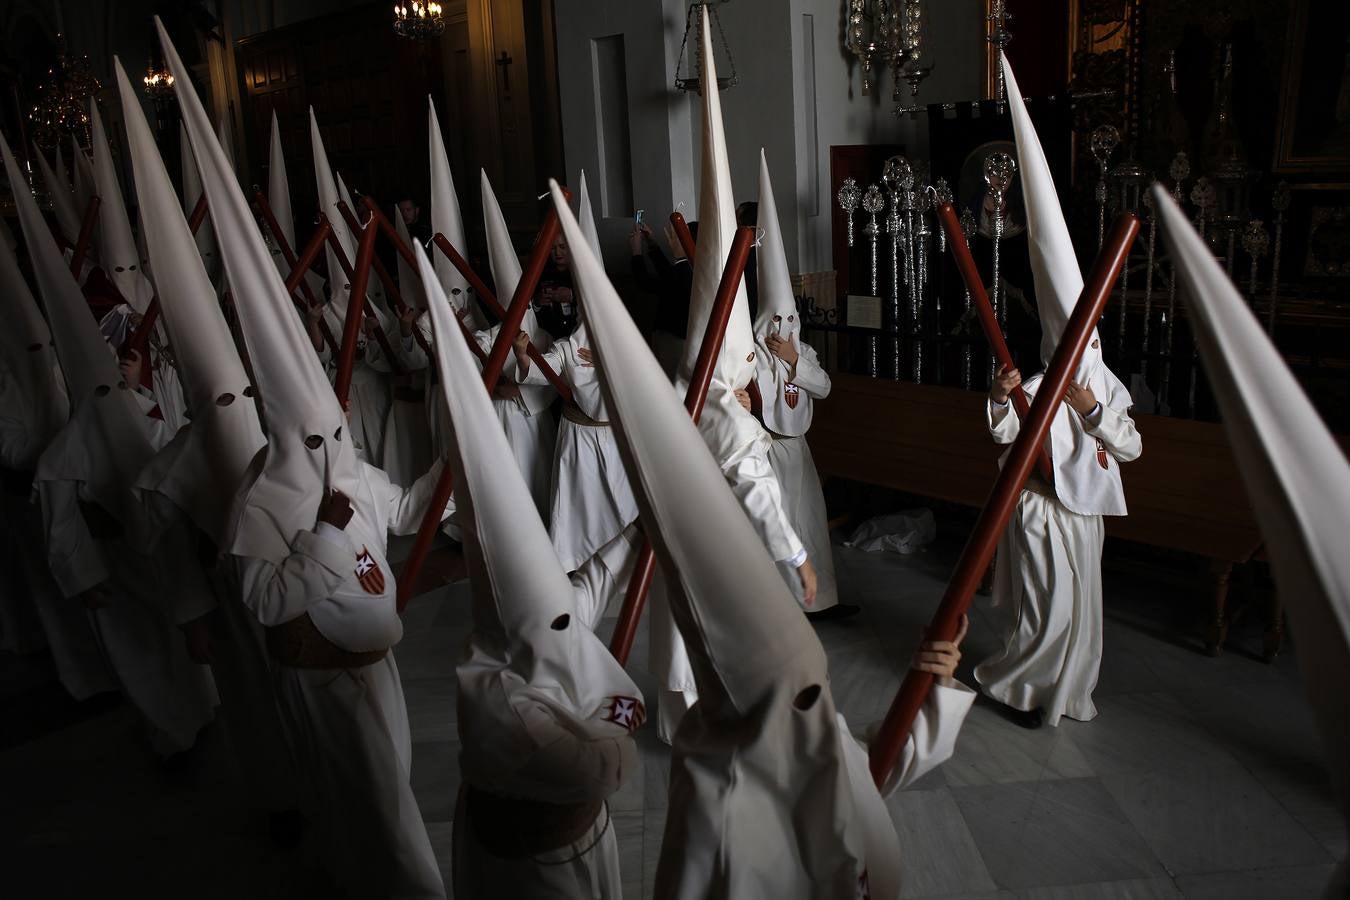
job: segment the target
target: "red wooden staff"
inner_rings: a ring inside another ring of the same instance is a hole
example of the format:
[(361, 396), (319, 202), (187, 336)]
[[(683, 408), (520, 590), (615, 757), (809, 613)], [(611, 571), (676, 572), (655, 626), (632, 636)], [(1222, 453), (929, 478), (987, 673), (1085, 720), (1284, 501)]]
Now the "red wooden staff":
[(362, 319), (377, 230), (373, 228), (367, 228), (362, 232), (358, 247), (354, 274), (352, 278), (342, 343), (334, 387), (337, 398), (344, 411), (349, 407), (349, 393), (358, 333), (363, 323)]
[(696, 246), (693, 236), (683, 215), (679, 211), (671, 212), (670, 220), (683, 250), (691, 266), (694, 260)]
[[(373, 268), (397, 314), (401, 317), (409, 309), (397, 284), (377, 255), (373, 260)], [(351, 230), (355, 233), (362, 227), (345, 201), (339, 200), (336, 205)], [(411, 331), (413, 339), (428, 357), (432, 356), (433, 351), (422, 331), (414, 326)], [(379, 224), (371, 220), (370, 225), (376, 226)]]
[[(724, 339), (727, 325), (755, 236), (755, 228), (742, 227), (737, 229), (722, 275), (685, 397), (685, 408), (696, 425), (699, 421), (710, 387), (715, 367)], [(611, 652), (621, 665), (626, 665), (635, 639), (637, 628), (655, 570), (654, 550), (649, 538), (644, 538), (623, 602), (610, 646)]]
[[(366, 194), (362, 201), (371, 214), (374, 221), (390, 240), (396, 250), (414, 271), (418, 271), (417, 261), (412, 251), (402, 239), (393, 225), (370, 196)], [(456, 316), (457, 321), (471, 352), (483, 363), (487, 356), (468, 327)], [(422, 345), (428, 356), (433, 351), (423, 343)], [(420, 340), (420, 330), (415, 332)]]
[(101, 199), (96, 195), (91, 197), (85, 211), (80, 230), (71, 258), (71, 272), (78, 281), (80, 272), (91, 241)]
[[(974, 308), (991, 350), (999, 366), (1011, 369), (1015, 367), (1000, 326), (952, 203), (941, 203), (936, 208), (937, 217), (951, 245), (958, 270), (974, 301)], [(1039, 476), (1048, 485), (1053, 484), (1053, 470), (1049, 456), (1043, 447), (1038, 447), (1036, 465)], [(1009, 395), (1018, 419), (1025, 420), (1029, 409), (1029, 402), (1020, 384)]]
[[(500, 320), (504, 320), (506, 312), (492, 293), (443, 234), (437, 233), (433, 238), (433, 243), (461, 273), (469, 282), (479, 300), (489, 312)], [(565, 403), (573, 403), (573, 393), (570, 386), (551, 366), (532, 342), (527, 342), (527, 355), (562, 398)]]
[[(559, 230), (557, 211), (550, 205), (543, 224), (500, 327), (498, 337), (483, 369), (484, 384), (490, 396), (495, 391), (509, 350), (522, 322), (529, 302), (536, 290), (546, 262)], [(413, 584), (429, 552), (433, 538), (453, 489), (453, 471), (447, 465), (443, 470), (428, 508), (420, 525), (416, 540), (398, 580), (397, 608), (400, 613), (409, 601)]]
[[(330, 230), (328, 234), (328, 242), (351, 289), (355, 287), (356, 274), (335, 232)], [(404, 370), (394, 353), (382, 326), (374, 329), (375, 338), (385, 355), (394, 374), (401, 375)], [(365, 306), (365, 293), (362, 293), (362, 303), (357, 307), (364, 315), (375, 320), (378, 327), (378, 317)], [(368, 284), (368, 271), (362, 285)], [(344, 342), (345, 340), (345, 329), (351, 326), (344, 322)], [(349, 289), (349, 313), (352, 293)], [(327, 218), (321, 214), (321, 220), (327, 223)]]
[[(298, 259), (283, 232), (268, 201), (260, 190), (255, 190), (254, 203), (291, 271), (285, 280), (286, 290), (302, 314), (321, 304), (313, 293), (304, 277), (313, 266), (326, 241), (332, 225), (325, 220), (321, 222)], [(335, 357), (340, 353), (340, 345), (325, 319), (320, 318), (318, 324), (321, 336)], [(298, 289), (303, 295), (303, 301), (295, 296)]]
[[(982, 512), (956, 566), (942, 600), (927, 630), (928, 641), (952, 641), (1017, 501), (1069, 383), (1139, 229), (1139, 219), (1127, 213), (1117, 218), (1075, 307), (1026, 417), (1021, 420), (1020, 430)], [(869, 748), (870, 770), (877, 786), (883, 785), (899, 760), (916, 717), (933, 684), (933, 674), (909, 670)]]
[(193, 209), (188, 221), (189, 227), (195, 237), (208, 211), (208, 202), (207, 197), (204, 192), (199, 198)]

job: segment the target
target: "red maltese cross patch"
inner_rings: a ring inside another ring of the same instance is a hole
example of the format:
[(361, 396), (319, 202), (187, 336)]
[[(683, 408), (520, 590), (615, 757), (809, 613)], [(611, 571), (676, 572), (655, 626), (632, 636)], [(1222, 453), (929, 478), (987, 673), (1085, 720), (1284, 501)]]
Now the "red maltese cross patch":
[(364, 545), (357, 557), (355, 572), (358, 581), (366, 592), (375, 595), (382, 595), (385, 590), (386, 583), (384, 575), (377, 562)]
[(630, 731), (640, 726), (645, 720), (645, 707), (641, 700), (633, 697), (621, 696), (616, 695), (610, 698), (610, 709), (605, 717), (606, 721), (613, 722)]
[(788, 407), (794, 409), (798, 406), (800, 387), (793, 383), (786, 383), (784, 386), (784, 397)]

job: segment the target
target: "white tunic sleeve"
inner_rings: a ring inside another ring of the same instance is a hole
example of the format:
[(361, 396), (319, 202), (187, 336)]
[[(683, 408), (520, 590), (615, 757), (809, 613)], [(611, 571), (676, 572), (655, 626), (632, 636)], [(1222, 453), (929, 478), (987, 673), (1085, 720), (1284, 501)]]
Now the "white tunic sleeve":
[(802, 342), (799, 346), (799, 356), (790, 380), (815, 400), (825, 399), (831, 390), (832, 384), (829, 376), (820, 365), (816, 351)]
[(796, 559), (804, 554), (804, 547), (784, 512), (780, 486), (759, 440), (722, 469), (742, 507), (746, 512), (773, 559), (778, 563)]
[(275, 626), (300, 616), (311, 606), (330, 597), (351, 570), (353, 557), (350, 548), (324, 538), (311, 531), (301, 531), (295, 537), (290, 555), (278, 567), (262, 559), (238, 557), (233, 558), (242, 600), (263, 626)]
[[(377, 338), (369, 337), (366, 342), (364, 361), (378, 372), (387, 373), (392, 371), (390, 361), (383, 351)], [(396, 335), (395, 341), (399, 340)]]
[[(431, 501), (444, 466), (444, 459), (439, 459), (411, 486), (406, 489), (388, 482), (389, 494), (385, 497), (388, 532), (400, 535), (411, 534), (418, 530), (427, 507)], [(455, 511), (453, 496), (442, 512), (441, 521)]]
[(901, 758), (881, 789), (883, 798), (913, 782), (952, 757), (961, 726), (975, 699), (975, 691), (958, 681), (953, 681), (952, 686), (943, 686), (935, 683), (919, 712), (903, 751)]
[[(429, 361), (426, 353), (417, 340), (415, 334), (411, 334), (405, 338), (399, 330), (400, 341), (398, 348), (402, 364), (407, 371), (417, 371), (428, 367)], [(414, 328), (419, 327), (414, 322)]]
[[(556, 342), (546, 350), (542, 351), (542, 358), (556, 373), (564, 373), (564, 345), (571, 343), (565, 338)], [(548, 385), (549, 381), (543, 373), (542, 369), (531, 360), (528, 371), (524, 377), (519, 377), (517, 368), (517, 382), (521, 384), (540, 385)]]
[(987, 422), (991, 435), (997, 444), (1012, 444), (1020, 431), (1020, 420), (1013, 410), (1010, 402), (1000, 405), (995, 404), (992, 400), (987, 400), (986, 406)]
[(1127, 412), (1121, 412), (1101, 402), (1096, 418), (1084, 420), (1085, 429), (1088, 434), (1101, 440), (1116, 459), (1121, 462), (1133, 461), (1142, 454), (1142, 441), (1133, 421)]
[(108, 580), (109, 572), (100, 547), (89, 531), (78, 504), (78, 484), (70, 481), (42, 482), (39, 487), (44, 523), (49, 565), (53, 576), (65, 599), (73, 598)]

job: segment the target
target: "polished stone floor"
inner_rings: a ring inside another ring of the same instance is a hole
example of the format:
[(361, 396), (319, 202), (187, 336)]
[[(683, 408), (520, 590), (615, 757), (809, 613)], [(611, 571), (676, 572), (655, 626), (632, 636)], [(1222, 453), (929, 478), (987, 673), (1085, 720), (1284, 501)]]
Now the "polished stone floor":
[[(906, 851), (907, 897), (1084, 900), (1088, 898), (1185, 898), (1189, 900), (1316, 897), (1347, 848), (1290, 649), (1270, 666), (1242, 651), (1260, 648), (1256, 624), (1238, 630), (1227, 655), (1208, 659), (1179, 630), (1201, 614), (1204, 593), (1108, 571), (1105, 659), (1097, 695), (1099, 719), (1029, 733), (1010, 725), (987, 706), (975, 706), (952, 761), (889, 801)], [(207, 730), (193, 759), (171, 773), (155, 767), (142, 743), (134, 714), (115, 700), (74, 706), (55, 685), (47, 661), (0, 654), (0, 721), (20, 724), (0, 740), (0, 897), (286, 898), (326, 896), (306, 862), (306, 847), (283, 851), (269, 845), (261, 816), (244, 808), (221, 725)], [(842, 591), (865, 611), (851, 621), (817, 626), (830, 657), (835, 702), (859, 732), (883, 715), (922, 625), (938, 602), (955, 548), (942, 546), (911, 559), (836, 548)], [(447, 870), (453, 805), (458, 783), (453, 667), (468, 627), (466, 585), (462, 582), (423, 595), (411, 605), (397, 655), (414, 732), (414, 786), (434, 844)], [(649, 726), (640, 734), (641, 770), (611, 802), (621, 849), (626, 898), (649, 898), (662, 835), (669, 754)], [(977, 598), (963, 671), (995, 647), (995, 613), (984, 596)], [(633, 659), (639, 685), (651, 698), (644, 630)]]

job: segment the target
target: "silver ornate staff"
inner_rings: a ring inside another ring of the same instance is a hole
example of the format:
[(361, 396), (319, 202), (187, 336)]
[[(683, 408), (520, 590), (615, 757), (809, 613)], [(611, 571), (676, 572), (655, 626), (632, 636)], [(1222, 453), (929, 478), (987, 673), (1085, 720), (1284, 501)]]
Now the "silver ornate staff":
[(1251, 259), (1249, 290), (1253, 305), (1255, 305), (1259, 262), (1268, 252), (1270, 240), (1263, 222), (1258, 219), (1252, 219), (1248, 224), (1242, 238), (1242, 247)]
[[(1148, 361), (1152, 305), (1154, 262), (1156, 249), (1157, 219), (1151, 192), (1145, 192), (1142, 197), (1142, 203), (1147, 209), (1149, 231), (1146, 254), (1144, 311), (1142, 327), (1141, 344), (1140, 374), (1147, 383)], [(1123, 304), (1126, 298), (1122, 298)]]
[(889, 199), (889, 211), (887, 217), (887, 230), (890, 236), (891, 254), (891, 329), (893, 334), (892, 349), (892, 371), (894, 379), (899, 381), (901, 372), (900, 306), (901, 274), (901, 244), (903, 232), (903, 225), (900, 213), (905, 179), (910, 176), (911, 165), (902, 157), (897, 156), (889, 158), (883, 167), (882, 181)]
[(1278, 294), (1282, 248), (1282, 237), (1285, 213), (1289, 208), (1291, 203), (1290, 187), (1287, 182), (1282, 181), (1277, 185), (1272, 198), (1272, 207), (1275, 212), (1274, 243), (1271, 278), (1270, 305), (1268, 313), (1268, 332), (1273, 335), (1276, 321), (1279, 298)]
[(902, 179), (903, 195), (902, 209), (905, 213), (906, 278), (908, 287), (908, 302), (913, 342), (913, 368), (915, 384), (921, 382), (921, 343), (919, 337), (922, 286), (918, 255), (919, 230), (916, 223), (920, 194), (916, 189), (918, 179), (912, 170)]
[[(1000, 282), (1000, 246), (1003, 228), (1003, 219), (1006, 202), (1006, 194), (1016, 170), (1016, 163), (1010, 154), (1000, 152), (991, 154), (984, 160), (983, 173), (992, 203), (992, 250), (991, 301), (1002, 332), (1006, 319), (1005, 303), (1001, 302), (1002, 293)], [(996, 360), (991, 352), (989, 369), (991, 384), (996, 368)]]
[[(962, 352), (962, 373), (963, 385), (966, 390), (970, 390), (972, 386), (972, 350), (970, 338), (973, 334), (971, 327), (972, 311), (972, 296), (969, 288), (965, 288), (963, 300), (963, 315), (962, 320), (966, 325), (968, 338)], [(976, 231), (976, 222), (975, 217), (968, 207), (961, 212), (960, 222), (967, 244), (973, 246), (972, 242)]]
[(1098, 209), (1098, 250), (1100, 250), (1104, 242), (1107, 195), (1107, 173), (1111, 155), (1120, 142), (1120, 133), (1113, 125), (1100, 125), (1092, 132), (1090, 138), (1090, 150), (1099, 165), (1099, 178), (1095, 191), (1095, 198)]
[[(871, 247), (870, 266), (870, 274), (871, 296), (878, 297), (878, 256), (877, 243), (878, 227), (876, 214), (884, 208), (884, 201), (880, 189), (875, 185), (869, 185), (862, 198), (862, 207), (869, 215), (869, 221), (864, 230), (870, 238)], [(878, 342), (876, 334), (869, 337), (869, 376), (877, 377), (877, 361)]]
[[(936, 341), (934, 363), (936, 382), (942, 383), (942, 292), (940, 284), (936, 284), (933, 291), (934, 305), (934, 333)], [(927, 206), (931, 209), (940, 204), (954, 202), (954, 195), (948, 183), (940, 177), (930, 189), (931, 193), (927, 200)], [(938, 253), (935, 264), (939, 266), (946, 250), (945, 232), (939, 226), (936, 231)]]
[[(1169, 289), (1169, 296), (1164, 327), (1164, 353), (1162, 377), (1159, 393), (1160, 401), (1166, 402), (1169, 394), (1175, 322), (1175, 314), (1177, 294), (1176, 263), (1172, 259), (1170, 268)], [(1186, 153), (1180, 152), (1172, 161), (1169, 172), (1173, 180), (1172, 196), (1179, 206), (1182, 202), (1183, 183), (1190, 173), (1190, 166)]]
[(854, 221), (853, 217), (854, 211), (858, 208), (862, 193), (853, 177), (847, 177), (843, 181), (837, 193), (837, 199), (840, 206), (846, 213), (847, 229), (847, 243), (849, 248), (853, 247), (855, 242)]

